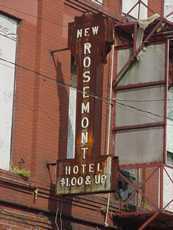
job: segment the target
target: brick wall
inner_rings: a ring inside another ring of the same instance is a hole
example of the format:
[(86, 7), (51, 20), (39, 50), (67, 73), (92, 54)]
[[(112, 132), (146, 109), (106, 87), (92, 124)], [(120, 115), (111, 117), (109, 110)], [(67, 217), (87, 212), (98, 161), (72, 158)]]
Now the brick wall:
[[(69, 6), (62, 0), (51, 0), (34, 0), (28, 1), (12, 0), (0, 1), (0, 10), (19, 19), (16, 60), (16, 77), (15, 84), (16, 88), (14, 100), (11, 161), (14, 166), (22, 166), (31, 171), (31, 178), (26, 181), (10, 172), (0, 171), (0, 198), (5, 206), (3, 206), (2, 211), (7, 207), (11, 209), (10, 217), (5, 219), (4, 214), (0, 218), (0, 229), (36, 229), (37, 223), (39, 223), (39, 213), (41, 213), (42, 218), (52, 212), (53, 220), (54, 224), (57, 205), (61, 204), (54, 195), (54, 191), (51, 184), (52, 176), (54, 181), (55, 170), (51, 167), (50, 174), (47, 168), (47, 162), (54, 162), (59, 158), (66, 158), (68, 102), (69, 87), (63, 85), (70, 85), (70, 57), (69, 52), (60, 53), (55, 55), (56, 63), (57, 66), (54, 65), (50, 51), (67, 47), (68, 23), (74, 20), (74, 16), (81, 15), (81, 11)], [(100, 212), (102, 205), (106, 206), (106, 198), (96, 206), (94, 212), (91, 208), (91, 202), (99, 199), (92, 197), (88, 199), (82, 212), (89, 216), (85, 218), (88, 222), (93, 222), (93, 226), (97, 226), (97, 221), (103, 224), (105, 219)], [(71, 208), (71, 199), (67, 199), (63, 205), (63, 214), (70, 218), (84, 219), (84, 216), (80, 216), (79, 202), (73, 202), (73, 211)], [(104, 9), (115, 15), (119, 8), (115, 4), (114, 0), (106, 2)], [(14, 216), (18, 211), (20, 216), (24, 209), (27, 214), (25, 218), (26, 224), (17, 220)], [(39, 224), (40, 229), (55, 229), (48, 219), (43, 221), (43, 226)], [(35, 193), (38, 188), (38, 195), (36, 200)], [(110, 70), (108, 68), (105, 73), (107, 75)], [(94, 3), (91, 7), (97, 7)], [(30, 221), (30, 213), (33, 215)], [(97, 216), (99, 220), (95, 220)]]
[[(21, 19), (18, 28), (17, 50), (16, 57), (16, 89), (14, 101), (14, 106), (12, 146), (11, 160), (13, 165), (19, 165), (21, 161), (24, 167), (31, 171), (31, 178), (26, 181), (10, 173), (0, 172), (0, 199), (16, 213), (15, 205), (19, 205), (18, 210), (29, 212), (35, 210), (34, 217), (37, 221), (38, 213), (52, 213), (54, 220), (57, 206), (57, 200), (50, 185), (55, 170), (51, 168), (50, 174), (46, 166), (47, 162), (54, 162), (59, 158), (66, 158), (68, 102), (69, 88), (64, 86), (70, 84), (70, 63), (69, 52), (65, 52), (57, 54), (55, 56), (57, 66), (54, 65), (50, 51), (67, 47), (68, 23), (74, 19), (74, 16), (81, 15), (82, 3), (77, 6), (65, 4), (68, 1), (58, 0), (48, 0), (5, 0), (0, 0), (0, 10), (11, 15)], [(104, 224), (104, 216), (100, 212), (101, 208), (106, 206), (107, 198), (91, 197), (85, 201), (73, 201), (73, 207), (71, 208), (71, 199), (65, 199), (63, 207), (64, 215), (79, 218), (94, 222), (97, 217), (100, 224)], [(34, 223), (33, 219), (26, 225), (19, 224), (15, 218), (7, 220), (1, 215), (0, 222), (0, 229), (36, 229)], [(106, 0), (103, 9), (113, 15), (118, 17), (120, 12), (121, 5), (121, 1), (110, 0)], [(104, 96), (108, 96), (110, 82), (105, 78), (104, 83)], [(111, 57), (108, 57), (108, 61), (105, 67), (105, 76), (110, 74)], [(150, 0), (149, 5), (154, 2), (156, 3), (151, 7), (161, 12), (161, 4), (155, 4), (159, 1)], [(54, 229), (47, 219), (41, 229)], [(108, 109), (106, 105), (103, 117), (107, 122)], [(33, 198), (35, 189), (39, 189), (38, 199)], [(102, 139), (106, 139), (106, 135), (103, 131)], [(83, 206), (83, 210), (78, 206), (81, 202)], [(102, 148), (106, 150), (106, 143), (104, 143)], [(92, 7), (98, 8), (99, 7), (92, 3)], [(8, 183), (2, 178), (6, 178), (10, 181)], [(58, 200), (58, 204), (61, 204), (61, 200)], [(11, 201), (16, 201), (13, 205)], [(97, 222), (92, 225), (96, 226)], [(89, 4), (89, 0), (85, 1)]]

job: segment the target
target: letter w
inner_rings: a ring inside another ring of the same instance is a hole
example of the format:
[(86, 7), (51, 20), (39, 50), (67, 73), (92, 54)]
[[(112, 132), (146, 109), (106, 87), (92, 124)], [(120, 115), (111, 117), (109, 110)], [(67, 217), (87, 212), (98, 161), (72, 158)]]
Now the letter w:
[(92, 26), (92, 31), (93, 35), (97, 35), (98, 33), (98, 31), (99, 27), (97, 26), (93, 27)]

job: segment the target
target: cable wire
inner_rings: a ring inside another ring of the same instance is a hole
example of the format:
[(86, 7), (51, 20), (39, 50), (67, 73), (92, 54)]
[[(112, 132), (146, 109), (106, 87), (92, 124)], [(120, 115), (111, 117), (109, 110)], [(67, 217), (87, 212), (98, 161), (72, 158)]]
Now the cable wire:
[[(137, 110), (137, 111), (152, 115), (156, 117), (164, 118), (158, 114), (138, 108), (138, 107), (126, 104), (121, 102), (122, 101), (126, 101), (130, 102), (134, 101), (139, 102), (144, 102), (149, 101), (147, 102), (156, 101), (160, 101), (163, 99), (157, 100), (125, 100), (114, 98), (102, 97), (92, 94), (90, 94), (88, 93), (89, 96), (94, 98), (98, 100), (100, 100), (108, 104), (116, 103), (120, 105), (125, 106), (129, 108)], [(55, 82), (59, 85), (63, 87), (74, 88), (79, 93), (83, 94), (83, 91), (75, 87), (70, 84), (65, 83), (57, 80), (58, 79), (54, 79), (43, 73), (38, 72), (31, 69), (27, 67), (16, 63), (5, 59), (1, 57), (0, 60), (9, 64), (11, 64), (15, 66), (23, 69), (27, 71), (31, 72), (35, 74), (41, 78), (45, 80), (49, 80)], [(6, 36), (4, 37), (11, 39), (7, 36), (2, 34), (0, 34), (0, 36)], [(168, 119), (173, 120), (172, 118), (167, 117)]]
[[(33, 73), (37, 75), (42, 79), (43, 78), (45, 80), (49, 80), (55, 82), (57, 83), (55, 84), (62, 86), (62, 87), (75, 88), (78, 93), (83, 94), (83, 91), (75, 87), (70, 84), (65, 83), (52, 78), (47, 75), (33, 70), (29, 68), (19, 64), (15, 63), (11, 61), (9, 61), (3, 58), (0, 58), (0, 60), (13, 65), (17, 67), (21, 68), (25, 70)], [(116, 103), (123, 106), (136, 110), (140, 112), (141, 112), (155, 116), (155, 117), (164, 118), (164, 117), (158, 114), (154, 113), (153, 112), (141, 109), (135, 106), (129, 105), (124, 103), (118, 102), (116, 98), (113, 98), (111, 99), (107, 97), (102, 97), (92, 94), (90, 94), (88, 93), (89, 96), (96, 99), (96, 100), (100, 100), (106, 103), (107, 104), (111, 104)], [(167, 117), (168, 119), (173, 120), (172, 118)]]
[[(51, 78), (47, 75), (43, 73), (40, 73), (30, 69), (29, 68), (16, 63), (10, 61), (2, 58), (0, 58), (0, 60), (1, 60), (8, 63), (12, 64), (16, 66), (24, 69), (28, 71), (32, 72), (50, 80), (55, 81), (59, 84), (64, 84), (64, 86), (67, 86), (71, 88), (77, 89), (78, 88), (71, 85), (72, 84), (63, 83), (54, 79)], [(120, 99), (114, 98), (111, 99), (112, 101), (127, 102), (135, 102), (139, 103), (146, 102), (158, 102), (165, 101), (165, 99), (144, 99), (140, 100), (134, 99), (124, 99), (118, 98)], [(11, 40), (16, 41), (16, 39), (12, 38), (7, 35), (0, 33), (0, 36), (2, 36), (6, 38)], [(108, 100), (106, 101), (110, 101), (110, 99), (110, 98), (105, 97), (101, 97), (94, 95), (90, 94), (90, 96), (92, 96), (96, 98), (97, 99), (102, 98)], [(84, 92), (78, 89), (77, 91), (82, 93)], [(173, 101), (173, 99), (169, 99), (166, 101)], [(0, 63), (1, 65), (3, 64), (1, 63)]]

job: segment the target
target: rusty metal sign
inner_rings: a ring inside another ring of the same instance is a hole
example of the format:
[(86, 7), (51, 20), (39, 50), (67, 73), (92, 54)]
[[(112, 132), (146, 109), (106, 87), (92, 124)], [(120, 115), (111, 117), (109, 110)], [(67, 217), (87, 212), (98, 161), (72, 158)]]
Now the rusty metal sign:
[(58, 161), (58, 167), (57, 194), (73, 194), (80, 193), (103, 192), (112, 190), (112, 175), (116, 173), (116, 166), (113, 174), (112, 170), (112, 165), (117, 165), (117, 159), (113, 160), (111, 156), (105, 156), (101, 155), (101, 135), (102, 113), (102, 103), (103, 67), (106, 61), (107, 54), (110, 50), (113, 39), (113, 22), (108, 18), (106, 18), (99, 14), (95, 15), (90, 14), (86, 14), (80, 17), (76, 17), (74, 22), (69, 24), (69, 48), (77, 66), (77, 97), (76, 120), (76, 132), (75, 155), (75, 159), (62, 161)]
[(110, 156), (102, 156), (96, 160), (91, 160), (83, 161), (79, 162), (75, 160), (67, 160), (58, 162), (58, 173), (59, 173), (58, 177), (57, 186), (56, 190), (58, 195), (78, 194), (95, 193), (115, 191), (116, 187), (117, 177), (117, 167), (118, 163), (117, 158), (113, 158)]

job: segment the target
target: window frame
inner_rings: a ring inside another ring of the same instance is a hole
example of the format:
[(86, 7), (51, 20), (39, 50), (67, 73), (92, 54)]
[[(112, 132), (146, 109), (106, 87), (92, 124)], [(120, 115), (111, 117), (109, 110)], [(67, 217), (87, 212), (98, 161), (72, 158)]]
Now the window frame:
[[(9, 158), (5, 160), (8, 165), (8, 167), (0, 166), (0, 170), (2, 170), (9, 171), (12, 163), (12, 142), (13, 136), (14, 118), (14, 114), (15, 98), (15, 94), (16, 88), (15, 90), (16, 80), (16, 67), (15, 65), (17, 56), (18, 36), (19, 25), (21, 20), (18, 18), (5, 12), (0, 10), (0, 15), (10, 21), (14, 21), (13, 22), (15, 25), (15, 33), (9, 34), (11, 33), (3, 34), (4, 33), (1, 34), (4, 38), (13, 40), (15, 43), (13, 51), (12, 50), (13, 56), (13, 61), (9, 60), (10, 63), (10, 61), (13, 62), (9, 65), (14, 65), (12, 76), (12, 81), (14, 81), (10, 84), (12, 84), (11, 98), (10, 107), (11, 105), (10, 111), (11, 115), (10, 116), (10, 122), (9, 135), (9, 140), (8, 145), (9, 143), (8, 156)], [(11, 37), (11, 36), (15, 35), (15, 38)], [(3, 59), (2, 62), (3, 64)], [(6, 59), (5, 57), (4, 59)], [(3, 58), (3, 55), (2, 56)], [(11, 73), (10, 74), (11, 76)]]
[[(138, 3), (138, 0), (129, 0), (129, 2), (126, 1), (128, 0), (122, 0), (121, 3), (121, 9), (122, 15), (126, 15), (134, 6), (136, 7), (130, 12), (129, 17), (131, 17), (133, 19), (138, 19), (137, 17), (139, 16), (134, 15), (137, 13), (138, 15), (138, 9), (136, 9), (138, 6), (139, 8), (139, 5), (136, 5), (136, 6), (134, 5)], [(140, 8), (140, 15), (139, 19), (145, 19), (148, 17), (148, 9), (142, 4), (141, 3)], [(131, 6), (127, 8), (129, 9), (127, 10), (128, 9), (124, 10), (123, 8), (126, 4), (126, 7), (128, 3)], [(146, 3), (145, 3), (148, 7), (148, 0), (146, 0)], [(146, 10), (146, 12), (142, 12), (141, 14), (142, 9), (143, 11)], [(132, 1), (134, 1), (133, 5), (132, 2)]]
[[(165, 17), (171, 13), (172, 12), (172, 13), (167, 19), (172, 22), (173, 22), (173, 5), (173, 1), (172, 4), (170, 4), (166, 3), (166, 0), (164, 0), (164, 4), (163, 9), (164, 13), (163, 11), (164, 18)], [(170, 11), (169, 13), (169, 9), (171, 6), (172, 10), (172, 11)]]

